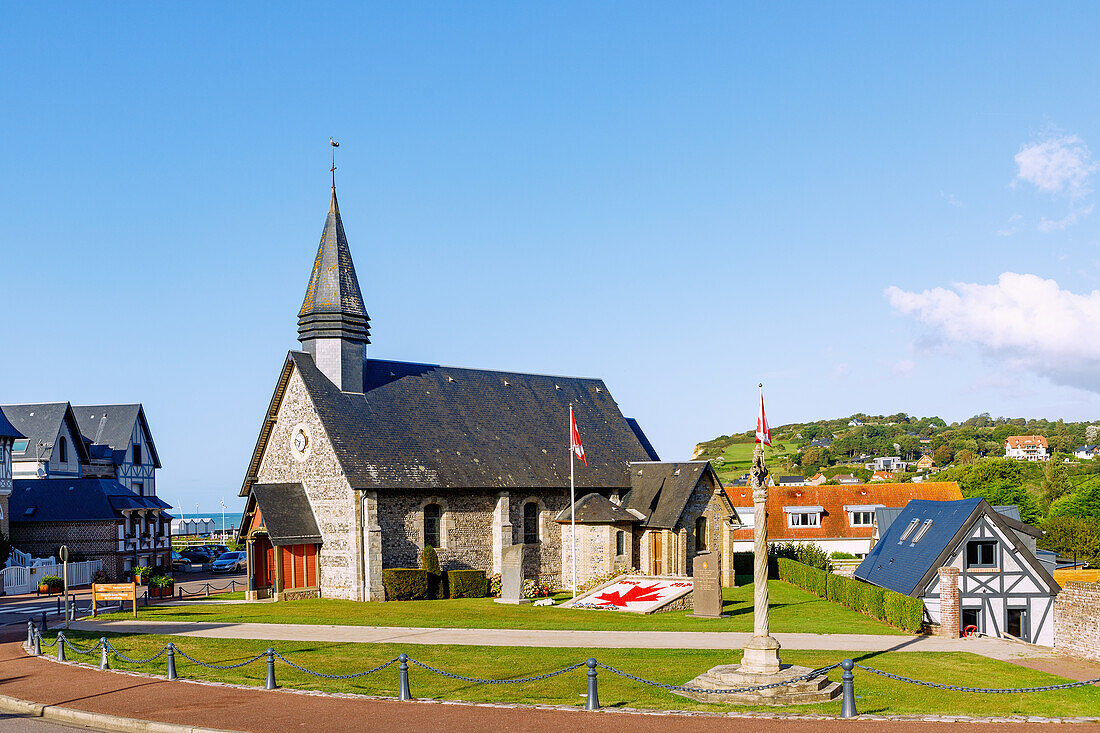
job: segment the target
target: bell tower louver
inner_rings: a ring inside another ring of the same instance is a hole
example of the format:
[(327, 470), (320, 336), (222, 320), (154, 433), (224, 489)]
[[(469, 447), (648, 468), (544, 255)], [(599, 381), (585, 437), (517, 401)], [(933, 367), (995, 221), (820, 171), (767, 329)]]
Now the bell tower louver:
[(298, 338), (304, 350), (312, 355), (317, 366), (340, 390), (347, 392), (362, 392), (365, 347), (369, 342), (369, 317), (365, 308), (339, 211), (334, 184), (329, 210), (298, 322)]

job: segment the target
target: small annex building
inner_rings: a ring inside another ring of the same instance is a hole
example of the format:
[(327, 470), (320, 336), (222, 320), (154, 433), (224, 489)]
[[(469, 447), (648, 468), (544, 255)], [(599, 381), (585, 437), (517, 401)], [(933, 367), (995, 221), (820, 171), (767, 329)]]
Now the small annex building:
[[(882, 507), (903, 508), (913, 499), (953, 500), (962, 498), (961, 490), (956, 482), (897, 483), (877, 482), (862, 484), (769, 488), (767, 502), (769, 542), (793, 542), (818, 544), (826, 553), (846, 552), (862, 558), (870, 551), (874, 541), (875, 511)], [(751, 488), (733, 487), (726, 490), (738, 516), (740, 526), (733, 531), (733, 552), (752, 552), (754, 513)]]
[(855, 578), (923, 600), (927, 620), (959, 634), (971, 626), (981, 633), (996, 637), (1007, 635), (1030, 643), (1053, 646), (1053, 605), (1060, 586), (1034, 552), (1035, 542), (1041, 531), (998, 511), (981, 497), (951, 501), (913, 500), (893, 518), (880, 540), (855, 571)]
[[(708, 460), (681, 462), (632, 462), (629, 466), (631, 487), (624, 495), (607, 497), (597, 493), (588, 493), (575, 504), (578, 556), (578, 582), (582, 584), (597, 577), (604, 577), (616, 570), (634, 568), (650, 575), (691, 575), (692, 561), (697, 554), (710, 551), (728, 561), (722, 563), (722, 583), (731, 587), (734, 583), (731, 544), (736, 515), (720, 480)], [(571, 567), (571, 514), (568, 506), (554, 520), (561, 526), (563, 555), (561, 587), (569, 587)]]
[[(568, 416), (572, 406), (588, 463), (575, 465), (576, 496), (596, 495), (623, 505), (632, 489), (632, 464), (660, 460), (638, 423), (624, 415), (603, 380), (444, 366), (437, 364), (367, 358), (370, 325), (333, 186), (328, 213), (298, 318), (299, 349), (289, 352), (279, 372), (239, 494), (247, 500), (241, 527), (248, 553), (249, 597), (295, 598), (308, 595), (366, 601), (384, 599), (382, 568), (419, 567), (422, 548), (433, 545), (443, 569), (481, 569), (490, 574), (500, 572), (506, 547), (524, 543), (523, 576), (559, 586), (563, 579), (563, 526), (555, 520), (569, 507), (571, 473)], [(689, 549), (694, 509), (682, 508), (666, 529)], [(635, 551), (624, 535), (624, 554), (589, 553), (592, 566), (602, 568)], [(634, 533), (634, 523), (613, 512), (609, 524)], [(602, 550), (616, 552), (615, 534), (605, 534)], [(664, 561), (685, 568), (679, 554)], [(595, 517), (596, 499), (588, 499)]]

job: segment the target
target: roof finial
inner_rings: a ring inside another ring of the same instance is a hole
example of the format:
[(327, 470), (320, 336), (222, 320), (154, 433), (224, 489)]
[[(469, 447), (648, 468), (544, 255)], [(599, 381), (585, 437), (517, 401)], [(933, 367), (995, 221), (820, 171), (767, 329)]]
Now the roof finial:
[(330, 145), (332, 148), (332, 166), (331, 170), (332, 174), (332, 185), (333, 191), (335, 188), (335, 172), (336, 168), (335, 163), (335, 148), (339, 147), (340, 143), (330, 136)]

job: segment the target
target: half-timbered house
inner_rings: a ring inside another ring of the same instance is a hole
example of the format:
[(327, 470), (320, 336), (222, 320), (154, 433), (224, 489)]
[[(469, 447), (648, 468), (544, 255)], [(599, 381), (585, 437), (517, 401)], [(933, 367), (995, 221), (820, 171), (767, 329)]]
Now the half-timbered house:
[(1007, 636), (1042, 645), (1053, 645), (1053, 602), (1061, 587), (1035, 555), (1033, 542), (1040, 531), (995, 510), (984, 498), (973, 498), (954, 501), (910, 501), (884, 531), (881, 538), (854, 573), (857, 578), (923, 600), (927, 621), (964, 632), (969, 628), (991, 636)]

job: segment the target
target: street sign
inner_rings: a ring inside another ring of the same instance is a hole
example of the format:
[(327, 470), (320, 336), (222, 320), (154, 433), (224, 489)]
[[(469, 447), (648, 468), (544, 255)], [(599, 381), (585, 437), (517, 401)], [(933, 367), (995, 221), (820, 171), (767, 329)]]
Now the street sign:
[(122, 601), (131, 600), (133, 614), (136, 619), (137, 599), (137, 583), (103, 584), (96, 584), (92, 583), (92, 617), (96, 616), (98, 601)]

